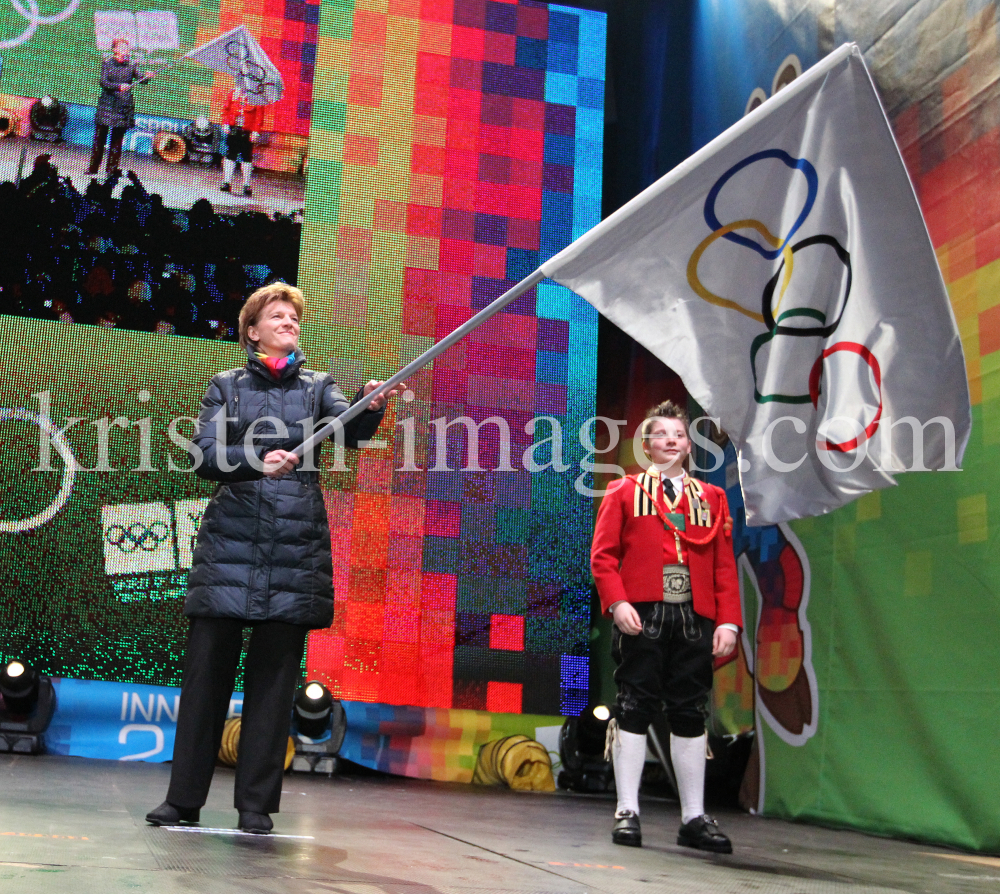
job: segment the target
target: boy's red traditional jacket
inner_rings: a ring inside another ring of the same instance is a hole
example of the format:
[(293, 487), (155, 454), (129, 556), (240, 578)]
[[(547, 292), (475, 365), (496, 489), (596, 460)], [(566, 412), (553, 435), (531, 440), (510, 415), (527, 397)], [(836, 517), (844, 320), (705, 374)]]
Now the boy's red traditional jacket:
[(231, 91), (222, 110), (222, 123), (231, 127), (241, 127), (247, 131), (258, 132), (262, 129), (264, 114), (264, 107), (250, 104), (238, 98), (235, 91)]
[[(675, 536), (665, 525), (648, 495), (654, 496), (662, 511), (666, 508), (657, 469), (652, 468), (647, 472), (616, 481), (609, 488), (598, 511), (591, 553), (591, 567), (604, 613), (617, 601), (654, 602), (662, 600), (664, 552), (672, 553)], [(685, 477), (683, 498), (675, 510), (685, 515), (685, 530), (680, 534), (684, 563), (689, 566), (694, 610), (697, 614), (714, 620), (716, 624), (729, 623), (742, 627), (741, 608), (730, 529), (728, 507), (724, 491), (716, 486)]]

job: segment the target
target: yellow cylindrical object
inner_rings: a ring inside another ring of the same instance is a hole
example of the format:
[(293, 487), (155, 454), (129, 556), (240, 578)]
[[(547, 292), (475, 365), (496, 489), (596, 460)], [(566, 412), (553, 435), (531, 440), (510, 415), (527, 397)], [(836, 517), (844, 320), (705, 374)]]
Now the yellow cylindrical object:
[(514, 790), (525, 791), (555, 791), (550, 758), (545, 748), (538, 742), (523, 735), (515, 735), (487, 742), (480, 749), (472, 782), (488, 785), (507, 785)]
[(187, 153), (187, 146), (183, 136), (169, 131), (163, 130), (158, 132), (154, 140), (154, 150), (163, 160), (172, 163), (178, 163), (184, 160)]
[[(228, 766), (235, 766), (237, 762), (241, 729), (241, 719), (238, 717), (227, 720), (224, 729), (218, 757), (219, 761)], [(292, 763), (295, 753), (295, 741), (290, 735), (287, 742), (284, 769), (288, 770)]]
[(241, 724), (241, 719), (237, 717), (227, 720), (223, 732), (220, 749), (218, 757), (221, 762), (228, 766), (235, 766), (237, 761), (239, 737)]
[(17, 115), (13, 112), (7, 109), (0, 108), (0, 139), (9, 136), (17, 136), (19, 120)]

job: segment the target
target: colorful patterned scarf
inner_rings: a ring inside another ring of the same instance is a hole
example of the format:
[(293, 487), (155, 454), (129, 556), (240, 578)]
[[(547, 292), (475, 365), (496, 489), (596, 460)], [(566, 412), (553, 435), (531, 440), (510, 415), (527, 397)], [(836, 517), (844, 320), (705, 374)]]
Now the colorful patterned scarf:
[(296, 360), (294, 351), (285, 357), (275, 358), (260, 352), (255, 352), (256, 357), (268, 368), (274, 378), (277, 379), (281, 377), (281, 371)]

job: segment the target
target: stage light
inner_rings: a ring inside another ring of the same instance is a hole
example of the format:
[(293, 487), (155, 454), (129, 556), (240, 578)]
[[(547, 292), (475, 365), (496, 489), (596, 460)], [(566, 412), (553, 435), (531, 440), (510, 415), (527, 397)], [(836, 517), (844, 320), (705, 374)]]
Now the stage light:
[(0, 673), (0, 695), (3, 699), (4, 706), (9, 713), (17, 715), (28, 715), (36, 707), (39, 691), (39, 675), (35, 669), (17, 660), (13, 660)]
[(612, 763), (604, 758), (605, 744), (611, 713), (606, 705), (589, 706), (579, 717), (567, 717), (560, 732), (560, 755), (562, 767), (557, 780), (560, 788), (584, 792), (607, 792), (613, 778)]
[(336, 755), (342, 745), (346, 730), (346, 716), (342, 706), (322, 683), (311, 680), (297, 691), (294, 702), (292, 731), (296, 749), (292, 765), (294, 771), (325, 773), (331, 776), (337, 765)]
[(313, 681), (297, 691), (294, 703), (295, 721), (299, 734), (314, 740), (323, 738), (329, 729), (332, 710), (333, 698), (327, 688), (320, 683)]
[(221, 139), (221, 133), (218, 126), (211, 123), (206, 116), (199, 116), (192, 121), (185, 125), (182, 132), (187, 151), (187, 157), (190, 163), (208, 166), (214, 164), (220, 149)]
[(31, 107), (29, 114), (31, 129), (31, 136), (34, 140), (50, 142), (61, 142), (62, 134), (68, 120), (68, 111), (66, 106), (51, 95), (46, 95), (35, 101)]
[(24, 661), (15, 659), (9, 662), (0, 673), (0, 752), (11, 752), (35, 754), (44, 752), (44, 733), (51, 721), (55, 708), (55, 693), (51, 680)]

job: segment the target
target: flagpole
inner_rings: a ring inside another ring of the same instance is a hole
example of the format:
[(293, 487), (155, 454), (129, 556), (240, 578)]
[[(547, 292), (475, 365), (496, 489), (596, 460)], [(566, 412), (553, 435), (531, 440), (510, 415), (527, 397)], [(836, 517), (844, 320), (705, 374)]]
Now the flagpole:
[(510, 289), (396, 373), (380, 387), (352, 405), (342, 414), (316, 431), (291, 452), (301, 457), (306, 452), (344, 426), (349, 421), (368, 409), (369, 405), (381, 394), (404, 382), (406, 378), (415, 373), (442, 353), (491, 318), (514, 300), (545, 279), (540, 267)]
[(162, 67), (153, 71), (153, 78), (164, 72), (177, 67), (184, 62), (188, 55), (184, 55)]

